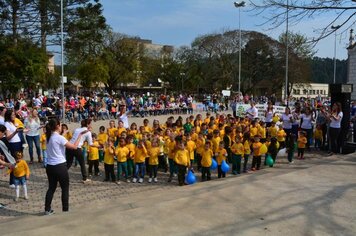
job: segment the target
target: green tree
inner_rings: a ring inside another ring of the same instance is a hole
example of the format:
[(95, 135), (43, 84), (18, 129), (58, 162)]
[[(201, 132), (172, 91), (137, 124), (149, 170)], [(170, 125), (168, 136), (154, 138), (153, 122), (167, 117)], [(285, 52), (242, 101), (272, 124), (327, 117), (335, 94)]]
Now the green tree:
[(33, 43), (28, 39), (23, 39), (19, 38), (15, 44), (11, 36), (2, 36), (0, 39), (0, 60), (1, 88), (3, 91), (8, 91), (15, 94), (20, 88), (35, 89), (38, 84), (42, 84), (49, 76), (47, 65), (48, 61), (48, 57), (45, 51)]
[(94, 3), (88, 3), (84, 5), (86, 6), (76, 8), (75, 15), (76, 13), (76, 19), (69, 24), (68, 29), (68, 33), (67, 37), (65, 41), (66, 55), (69, 63), (71, 64), (78, 65), (89, 60), (93, 60), (93, 58), (99, 57), (102, 53), (104, 42), (104, 37), (108, 28), (105, 17), (102, 14), (103, 10), (101, 5), (98, 0), (95, 0)]

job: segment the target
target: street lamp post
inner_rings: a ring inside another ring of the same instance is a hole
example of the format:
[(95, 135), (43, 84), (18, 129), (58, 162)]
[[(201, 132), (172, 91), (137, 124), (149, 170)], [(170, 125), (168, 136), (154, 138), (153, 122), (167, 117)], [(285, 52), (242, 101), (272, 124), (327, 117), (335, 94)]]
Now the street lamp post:
[(288, 106), (288, 73), (289, 67), (288, 69), (289, 63), (289, 45), (288, 43), (289, 37), (288, 33), (289, 35), (289, 0), (287, 0), (286, 18), (286, 38), (285, 36), (286, 44), (286, 61), (285, 78), (285, 90), (284, 99), (285, 99), (287, 103), (286, 105)]
[(61, 12), (61, 74), (62, 92), (62, 117), (64, 123), (65, 121), (65, 106), (64, 89), (64, 43), (63, 26), (63, 0), (61, 0), (60, 4)]
[(241, 89), (241, 49), (242, 45), (241, 40), (241, 7), (243, 7), (245, 6), (245, 2), (243, 1), (241, 2), (234, 2), (234, 6), (239, 9), (239, 56), (238, 75), (238, 91), (240, 97)]
[(331, 29), (335, 31), (334, 47), (334, 69), (333, 74), (334, 72), (333, 77), (333, 84), (337, 83), (336, 82), (336, 44), (337, 30), (342, 26), (338, 25), (336, 26), (331, 26)]

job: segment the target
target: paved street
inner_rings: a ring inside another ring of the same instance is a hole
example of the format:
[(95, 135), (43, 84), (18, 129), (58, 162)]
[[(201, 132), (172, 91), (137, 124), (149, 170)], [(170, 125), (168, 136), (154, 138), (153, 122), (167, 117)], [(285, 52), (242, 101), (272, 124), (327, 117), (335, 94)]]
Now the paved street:
[[(35, 164), (32, 168), (32, 176), (29, 185), (29, 201), (12, 202), (13, 190), (9, 189), (5, 178), (1, 175), (0, 190), (0, 202), (8, 204), (6, 209), (0, 209), (0, 219), (1, 235), (61, 235), (65, 234), (70, 235), (186, 235), (356, 235), (356, 205), (356, 154), (326, 157), (320, 153), (312, 153), (303, 161), (297, 161), (292, 165), (287, 164), (285, 160), (279, 160), (275, 168), (266, 168), (256, 173), (237, 176), (230, 176), (222, 180), (217, 180), (215, 174), (212, 181), (179, 188), (175, 183), (168, 184), (166, 174), (160, 173), (159, 178), (160, 182), (156, 184), (130, 184), (124, 183), (120, 186), (102, 182), (102, 178), (94, 179), (93, 183), (84, 185), (79, 182), (81, 178), (79, 168), (71, 168), (70, 213), (60, 213), (60, 191), (56, 191), (53, 208), (58, 212), (52, 216), (43, 216), (43, 203), (47, 184), (44, 169)], [(102, 124), (98, 121), (95, 125)]]

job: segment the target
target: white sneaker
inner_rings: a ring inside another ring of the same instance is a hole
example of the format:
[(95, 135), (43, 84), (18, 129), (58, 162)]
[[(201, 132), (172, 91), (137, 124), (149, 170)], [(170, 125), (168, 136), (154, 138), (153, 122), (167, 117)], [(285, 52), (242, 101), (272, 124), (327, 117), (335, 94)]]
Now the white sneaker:
[(127, 179), (126, 182), (129, 183), (131, 182), (130, 179)]
[(116, 184), (119, 185), (122, 183), (120, 181), (116, 181)]
[(177, 177), (177, 174), (175, 173), (174, 172), (173, 177)]
[(294, 162), (295, 161), (291, 161), (290, 163), (289, 161), (289, 164), (293, 164)]
[(25, 149), (26, 148), (28, 148), (28, 144), (24, 143), (26, 144), (24, 144), (21, 146)]
[(135, 183), (137, 182), (137, 179), (135, 178), (133, 178), (132, 182)]
[(157, 178), (154, 178), (154, 182), (157, 183), (158, 182)]
[(15, 185), (14, 184), (10, 184), (12, 185), (9, 185), (9, 188), (15, 189)]
[(151, 183), (152, 182), (152, 178), (149, 178), (148, 181), (148, 183)]
[(89, 179), (83, 180), (83, 183), (86, 184), (87, 183), (91, 183), (91, 180)]
[(24, 199), (27, 200), (30, 198), (28, 196), (24, 196)]
[(138, 182), (141, 183), (143, 183), (143, 178), (140, 178)]

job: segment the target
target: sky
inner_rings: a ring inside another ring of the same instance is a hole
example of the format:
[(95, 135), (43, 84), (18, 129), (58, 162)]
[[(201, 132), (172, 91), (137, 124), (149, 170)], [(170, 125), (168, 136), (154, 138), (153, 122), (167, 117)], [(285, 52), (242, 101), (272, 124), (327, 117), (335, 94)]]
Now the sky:
[[(219, 33), (225, 30), (234, 30), (239, 28), (239, 10), (234, 7), (232, 0), (101, 0), (107, 22), (112, 27), (113, 31), (150, 40), (155, 44), (172, 45), (176, 47), (188, 45), (198, 36), (213, 33)], [(247, 4), (240, 12), (242, 30), (252, 30), (262, 32), (273, 38), (277, 39), (280, 34), (285, 31), (285, 25), (269, 31), (270, 25), (261, 25), (269, 13), (263, 13), (266, 15), (256, 15), (251, 6)], [(295, 25), (289, 26), (291, 31), (302, 34), (308, 37), (315, 36), (314, 30), (322, 25), (326, 22), (329, 16), (321, 16), (317, 19), (306, 20)], [(316, 56), (334, 58), (334, 46), (335, 36), (334, 34), (318, 43), (315, 49), (317, 51)], [(336, 58), (341, 59), (347, 59), (347, 45), (349, 36), (347, 32), (337, 36), (336, 45)]]

